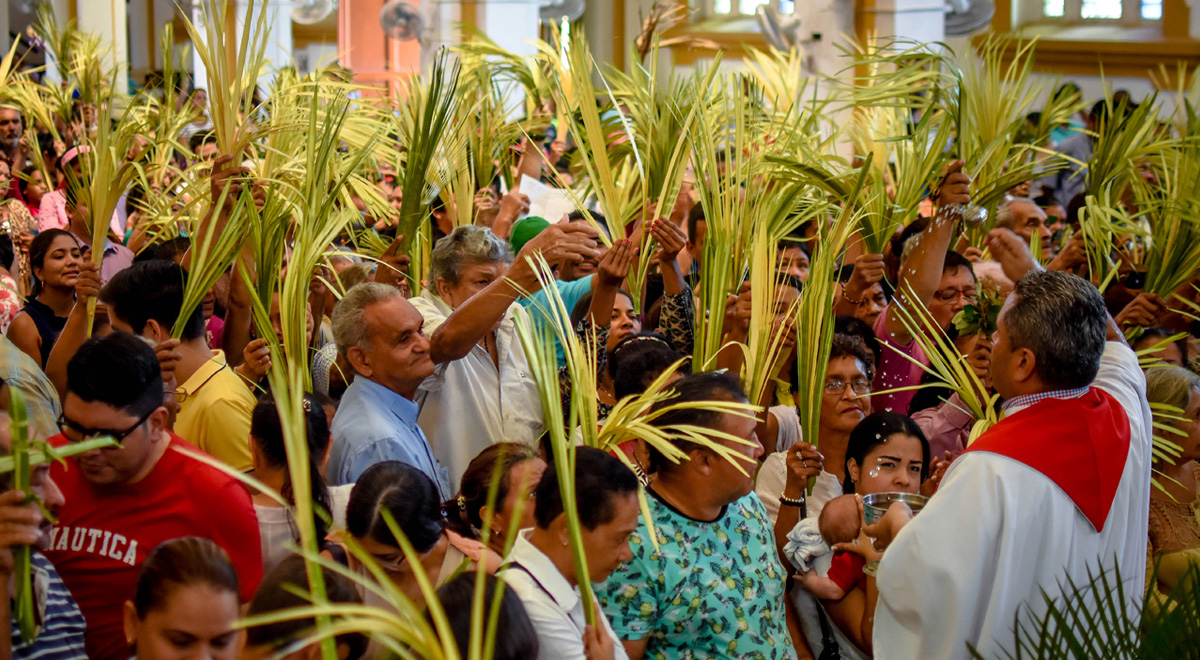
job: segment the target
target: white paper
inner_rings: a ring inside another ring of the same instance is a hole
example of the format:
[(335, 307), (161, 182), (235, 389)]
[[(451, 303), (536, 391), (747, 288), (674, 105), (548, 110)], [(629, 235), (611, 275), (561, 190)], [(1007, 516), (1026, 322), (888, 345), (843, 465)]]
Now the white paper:
[(535, 178), (528, 176), (522, 176), (519, 191), (529, 198), (530, 204), (529, 216), (541, 217), (552, 223), (560, 222), (568, 215), (576, 210), (575, 205), (567, 194), (560, 189), (547, 186)]

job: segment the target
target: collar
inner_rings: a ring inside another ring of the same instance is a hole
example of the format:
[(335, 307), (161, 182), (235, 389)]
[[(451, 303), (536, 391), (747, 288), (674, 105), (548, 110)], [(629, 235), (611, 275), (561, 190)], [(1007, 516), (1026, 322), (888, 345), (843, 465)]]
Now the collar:
[(1088, 392), (1090, 387), (1086, 386), (1079, 388), (1047, 391), (1018, 396), (1005, 402), (1002, 407), (1002, 411), (1007, 415), (1049, 399), (1061, 399), (1066, 400), (1079, 398)]
[(432, 305), (442, 316), (447, 317), (453, 312), (453, 309), (438, 295), (429, 288), (425, 288), (416, 298), (427, 302)]
[[(73, 231), (70, 232), (80, 244), (81, 248), (90, 247), (91, 244), (90, 237), (86, 238), (82, 238), (75, 234)], [(115, 246), (105, 237), (104, 255), (116, 250)]]
[(193, 395), (219, 372), (226, 367), (227, 363), (225, 356), (222, 350), (213, 350), (214, 355), (199, 367), (180, 388), (184, 392), (188, 395)]
[(524, 570), (565, 613), (575, 609), (581, 602), (577, 589), (571, 586), (548, 557), (528, 540), (534, 530), (521, 530), (508, 557), (508, 563), (515, 565), (514, 570)]
[(363, 397), (378, 403), (384, 408), (390, 411), (410, 428), (416, 428), (419, 410), (419, 406), (413, 401), (408, 399), (377, 382), (365, 377), (356, 377), (351, 386), (360, 385)]

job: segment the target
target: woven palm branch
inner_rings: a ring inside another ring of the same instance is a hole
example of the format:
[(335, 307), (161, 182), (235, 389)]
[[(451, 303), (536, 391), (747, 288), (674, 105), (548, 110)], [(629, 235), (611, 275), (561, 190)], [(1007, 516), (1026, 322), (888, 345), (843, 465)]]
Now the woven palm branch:
[(1105, 97), (1106, 111), (1097, 128), (1092, 156), (1088, 160), (1084, 173), (1084, 194), (1091, 195), (1111, 184), (1115, 194), (1120, 195), (1131, 185), (1136, 190), (1144, 188), (1144, 183), (1140, 175), (1141, 170), (1175, 144), (1176, 140), (1161, 131), (1157, 120), (1158, 112), (1157, 96), (1153, 95), (1131, 110), (1113, 105), (1111, 97)]
[[(88, 222), (91, 229), (90, 244), (92, 262), (98, 266), (102, 263), (110, 222), (121, 197), (144, 172), (140, 161), (131, 161), (126, 158), (138, 129), (138, 122), (132, 121), (128, 109), (114, 126), (107, 116), (101, 117), (94, 134), (83, 136), (91, 150), (80, 154), (83, 181), (75, 181), (68, 177), (68, 182), (82, 206), (86, 206)], [(88, 298), (88, 335), (90, 336), (96, 298)]]
[(1159, 180), (1159, 187), (1148, 194), (1142, 192), (1142, 186), (1134, 189), (1139, 198), (1139, 208), (1145, 208), (1151, 232), (1145, 263), (1147, 267), (1146, 293), (1156, 293), (1165, 299), (1196, 275), (1200, 267), (1200, 145), (1193, 141), (1189, 141), (1179, 147), (1168, 149), (1154, 159)]
[[(407, 82), (398, 118), (401, 143), (407, 146), (402, 167), (397, 169), (403, 196), (399, 213), (399, 233), (406, 237), (402, 249), (413, 258), (414, 267), (411, 272), (422, 273), (423, 262), (419, 251), (411, 249), (419, 235), (428, 233), (429, 205), (438, 192), (431, 182), (434, 178), (434, 163), (440, 145), (455, 114), (458, 103), (459, 64), (451, 61), (446, 51), (438, 52), (428, 76), (414, 77)], [(412, 291), (419, 291), (419, 277), (413, 283)]]
[(993, 228), (998, 204), (1014, 186), (1067, 166), (1059, 156), (1037, 160), (1036, 155), (1050, 153), (1039, 145), (1045, 143), (1053, 127), (1067, 122), (1080, 108), (1079, 98), (1068, 95), (1053, 96), (1051, 102), (1041, 109), (1043, 115), (1036, 134), (1029, 129), (1026, 116), (1038, 107), (1035, 102), (1047, 89), (1051, 81), (1031, 79), (1036, 40), (1016, 43), (1010, 58), (1006, 52), (1009, 42), (1004, 38), (991, 34), (978, 48), (978, 57), (969, 52), (948, 61), (956, 83), (943, 97), (944, 108), (956, 123), (955, 155), (966, 162), (966, 169), (972, 176), (972, 203), (987, 211), (987, 220), (979, 226), (967, 229), (968, 238), (972, 246), (981, 247), (988, 231)]
[[(820, 412), (832, 343), (835, 317), (833, 308), (838, 281), (836, 275), (838, 260), (861, 222), (852, 206), (844, 206), (831, 225), (819, 222), (814, 255), (811, 264), (809, 277), (805, 284), (796, 318), (797, 335), (796, 346), (797, 391), (795, 396), (803, 437), (813, 444), (817, 445)], [(864, 166), (851, 192), (854, 197), (865, 183), (865, 176), (868, 171)]]
[(234, 40), (228, 30), (227, 13), (231, 7), (227, 3), (216, 0), (203, 0), (199, 3), (202, 25), (198, 26), (185, 16), (184, 23), (196, 53), (205, 66), (210, 113), (215, 139), (222, 153), (235, 156), (235, 161), (240, 162), (240, 154), (256, 136), (255, 124), (247, 119), (255, 115), (254, 95), (259, 77), (266, 71), (266, 51), (270, 37), (266, 0), (248, 0), (244, 16), (245, 27), (240, 40)]
[(629, 201), (633, 196), (632, 181), (627, 176), (623, 186), (619, 174), (624, 156), (631, 154), (639, 163), (643, 160), (625, 109), (618, 105), (607, 87), (603, 104), (599, 100), (602, 96), (593, 84), (593, 74), (596, 70), (586, 39), (580, 31), (571, 35), (564, 58), (553, 45), (541, 42), (542, 58), (558, 67), (558, 74), (551, 83), (555, 103), (563, 113), (567, 129), (577, 144), (576, 157), (586, 176), (587, 184), (606, 223), (602, 228), (588, 208), (585, 196), (580, 196), (569, 189), (564, 189), (587, 221), (601, 231), (601, 238), (607, 246), (614, 240), (625, 236), (626, 225), (636, 219), (628, 215), (631, 208)]

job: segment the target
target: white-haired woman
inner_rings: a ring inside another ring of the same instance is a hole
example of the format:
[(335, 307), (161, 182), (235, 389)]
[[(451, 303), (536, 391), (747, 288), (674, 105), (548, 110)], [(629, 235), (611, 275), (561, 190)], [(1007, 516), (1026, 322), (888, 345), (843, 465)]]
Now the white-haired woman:
[(1164, 404), (1182, 411), (1173, 413), (1178, 419), (1165, 420), (1178, 432), (1165, 434), (1167, 439), (1179, 446), (1180, 454), (1154, 461), (1159, 487), (1151, 489), (1147, 567), (1148, 575), (1152, 575), (1156, 561), (1162, 561), (1156, 578), (1159, 592), (1169, 592), (1188, 563), (1200, 561), (1200, 465), (1196, 462), (1200, 457), (1200, 376), (1182, 367), (1165, 366), (1147, 370), (1147, 397), (1151, 404)]

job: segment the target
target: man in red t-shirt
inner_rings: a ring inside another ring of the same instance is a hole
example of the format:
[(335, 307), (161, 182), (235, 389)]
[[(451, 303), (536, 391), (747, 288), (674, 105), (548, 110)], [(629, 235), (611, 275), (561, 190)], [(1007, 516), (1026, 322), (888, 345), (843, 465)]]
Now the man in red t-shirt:
[(66, 497), (46, 553), (78, 603), (87, 621), (86, 649), (91, 660), (126, 660), (130, 653), (122, 622), (123, 603), (133, 598), (138, 571), (147, 554), (163, 541), (183, 536), (200, 536), (213, 540), (228, 553), (239, 575), (242, 602), (249, 601), (262, 577), (258, 523), (248, 494), (232, 477), (177, 450), (199, 451), (166, 429), (168, 413), (163, 404), (163, 379), (154, 351), (140, 339), (124, 332), (87, 341), (68, 364), (67, 389), (59, 424), (63, 433), (50, 441), (58, 445), (106, 435), (118, 440), (120, 447), (89, 451), (69, 459), (67, 468), (55, 463), (51, 473)]

